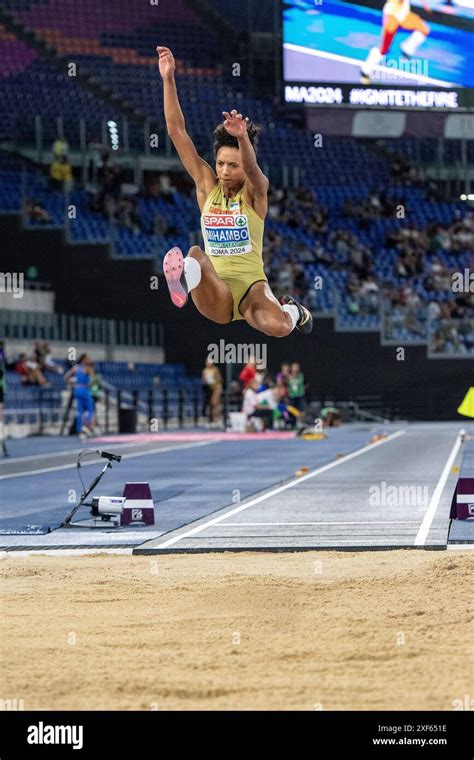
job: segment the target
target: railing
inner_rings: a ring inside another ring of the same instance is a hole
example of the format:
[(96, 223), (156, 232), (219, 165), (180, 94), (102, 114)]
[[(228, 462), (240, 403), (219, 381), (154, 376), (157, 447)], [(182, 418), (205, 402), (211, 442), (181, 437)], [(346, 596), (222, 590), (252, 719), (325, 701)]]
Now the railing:
[(154, 347), (162, 345), (161, 326), (155, 323), (126, 320), (116, 320), (82, 316), (40, 312), (5, 310), (0, 310), (0, 333), (4, 338), (12, 340), (33, 340), (37, 338), (49, 341), (66, 341), (72, 343), (80, 343), (142, 347)]
[[(108, 434), (114, 432), (128, 433), (143, 432), (158, 432), (171, 428), (182, 429), (187, 426), (195, 427), (203, 421), (203, 398), (199, 388), (185, 391), (182, 386), (174, 390), (150, 388), (144, 391), (119, 389), (105, 382), (102, 386), (103, 395), (95, 410), (102, 421), (101, 432)], [(66, 433), (75, 414), (73, 394), (71, 391), (62, 416), (60, 435)]]
[(427, 304), (423, 302), (414, 306), (397, 304), (393, 305), (390, 298), (390, 293), (384, 292), (381, 301), (381, 329), (382, 345), (398, 345), (402, 344), (419, 345), (426, 345), (428, 340), (428, 313)]
[[(48, 119), (36, 113), (32, 120), (15, 119), (13, 131), (13, 143), (16, 150), (26, 146), (34, 151), (35, 159), (41, 163), (50, 151), (52, 143), (57, 135), (67, 140), (72, 151), (81, 153), (86, 162), (94, 155), (89, 146), (98, 140), (115, 154), (171, 157), (172, 153), (170, 140), (163, 123), (158, 124), (147, 117), (143, 118), (142, 123), (131, 122), (124, 114), (117, 119), (102, 117), (95, 120), (82, 117), (77, 120), (68, 119), (67, 123), (62, 116), (52, 116)], [(112, 148), (110, 139), (111, 129), (118, 138), (118, 150)], [(156, 136), (152, 141), (152, 135)], [(88, 167), (84, 166), (84, 172)]]
[[(381, 326), (380, 313), (380, 305), (382, 298), (379, 290), (364, 294), (356, 293), (352, 295), (344, 290), (342, 291), (333, 286), (334, 301), (335, 305), (335, 327), (336, 331), (351, 332), (368, 332), (379, 331)], [(351, 301), (356, 309), (353, 312), (348, 309)]]
[(428, 343), (428, 354), (429, 358), (434, 359), (440, 358), (445, 359), (474, 359), (474, 318), (466, 317), (459, 319), (448, 319), (434, 320), (429, 323), (428, 332), (429, 336)]

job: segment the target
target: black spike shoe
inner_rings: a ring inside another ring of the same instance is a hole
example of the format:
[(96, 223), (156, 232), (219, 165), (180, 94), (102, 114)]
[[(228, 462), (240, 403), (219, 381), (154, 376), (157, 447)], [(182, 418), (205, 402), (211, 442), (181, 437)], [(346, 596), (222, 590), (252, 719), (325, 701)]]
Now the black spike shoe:
[(290, 296), (283, 296), (279, 298), (280, 305), (295, 305), (297, 308), (300, 316), (296, 325), (296, 329), (304, 334), (310, 334), (313, 328), (313, 318), (310, 311), (293, 298)]

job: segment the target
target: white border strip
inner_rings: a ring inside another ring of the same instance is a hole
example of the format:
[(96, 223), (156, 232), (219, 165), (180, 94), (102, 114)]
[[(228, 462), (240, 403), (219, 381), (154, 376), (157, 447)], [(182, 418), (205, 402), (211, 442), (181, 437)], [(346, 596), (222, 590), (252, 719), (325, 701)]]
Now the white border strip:
[[(275, 488), (243, 505), (242, 505), (204, 523), (191, 530), (169, 539), (163, 543), (153, 547), (159, 549), (166, 548), (176, 543), (182, 539), (187, 538), (201, 532), (210, 526), (218, 523), (253, 506), (266, 500), (269, 498), (282, 492), (350, 460), (357, 457), (366, 452), (397, 438), (406, 432), (403, 430), (399, 430), (393, 434), (372, 444), (370, 444), (342, 458), (325, 465), (312, 472), (297, 478), (282, 486)], [(145, 544), (141, 544), (141, 548), (144, 548)]]
[[(149, 450), (145, 451), (126, 454), (121, 455), (122, 459), (128, 459), (183, 449), (209, 445), (218, 442), (213, 440), (211, 441), (201, 441)], [(30, 470), (18, 473), (0, 475), (0, 480), (5, 480), (20, 477), (25, 477), (51, 472), (76, 468), (76, 462), (69, 464), (35, 470)], [(96, 465), (102, 462), (104, 458), (97, 457), (88, 461), (81, 462), (81, 468), (87, 466)], [(96, 449), (89, 449), (94, 453)]]
[[(78, 448), (70, 449), (65, 451), (57, 452), (53, 451), (18, 457), (13, 458), (9, 456), (8, 458), (2, 460), (1, 464), (10, 463), (26, 462), (30, 460), (36, 460), (51, 457), (60, 457), (67, 456), (73, 454), (77, 454), (89, 447), (82, 448)], [(19, 439), (5, 439), (6, 442), (14, 440), (21, 440)]]
[[(392, 79), (397, 79), (414, 80), (422, 84), (428, 84), (445, 88), (461, 87), (460, 85), (418, 74), (410, 72), (405, 72), (385, 66), (379, 65), (375, 65), (374, 70), (388, 73)], [(364, 62), (350, 57), (309, 48), (291, 43), (284, 43), (283, 47), (288, 50), (330, 60), (353, 64), (360, 69)], [(381, 85), (386, 87), (390, 85), (390, 79), (386, 80), (378, 79), (373, 81), (373, 85)], [(333, 84), (330, 82), (323, 82), (319, 81), (313, 86), (324, 86), (324, 84)], [(351, 85), (356, 87), (357, 82)], [(294, 81), (290, 77), (288, 81)], [(342, 84), (352, 84), (346, 82)]]
[(422, 546), (425, 544), (430, 528), (438, 507), (440, 499), (453, 464), (462, 442), (462, 436), (458, 434), (444, 467), (423, 519), (414, 542), (414, 546)]
[(7, 559), (12, 557), (17, 558), (22, 558), (26, 556), (37, 555), (41, 555), (57, 557), (70, 557), (86, 555), (108, 554), (123, 555), (132, 555), (134, 548), (112, 548), (99, 547), (95, 548), (89, 548), (53, 549), (17, 550), (6, 550), (0, 551), (0, 560)]
[(300, 522), (246, 522), (226, 523), (226, 527), (257, 526), (297, 526), (340, 525), (394, 525), (419, 525), (419, 520), (407, 521), (383, 521), (377, 520), (379, 521), (336, 521)]

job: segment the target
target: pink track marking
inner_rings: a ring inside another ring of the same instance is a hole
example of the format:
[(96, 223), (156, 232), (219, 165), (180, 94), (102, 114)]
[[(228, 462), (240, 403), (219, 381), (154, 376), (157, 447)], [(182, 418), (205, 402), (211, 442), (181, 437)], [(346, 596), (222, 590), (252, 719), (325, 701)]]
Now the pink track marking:
[(226, 432), (224, 431), (200, 432), (196, 431), (182, 432), (159, 433), (147, 433), (112, 435), (88, 439), (88, 443), (138, 443), (166, 441), (202, 441), (206, 440), (235, 441), (282, 440), (294, 439), (297, 437), (295, 431), (272, 431), (249, 433)]

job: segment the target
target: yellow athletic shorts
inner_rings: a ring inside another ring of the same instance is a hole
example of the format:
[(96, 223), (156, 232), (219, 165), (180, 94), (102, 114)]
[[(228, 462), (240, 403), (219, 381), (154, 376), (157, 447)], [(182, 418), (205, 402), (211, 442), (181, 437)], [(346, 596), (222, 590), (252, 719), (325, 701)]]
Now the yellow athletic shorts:
[(233, 312), (232, 321), (242, 320), (243, 317), (239, 311), (239, 306), (253, 284), (259, 281), (268, 281), (263, 267), (263, 263), (261, 259), (256, 260), (254, 255), (247, 256), (243, 254), (241, 255), (234, 255), (222, 256), (210, 255), (209, 258), (215, 269), (219, 277), (224, 281), (231, 291), (233, 299)]

